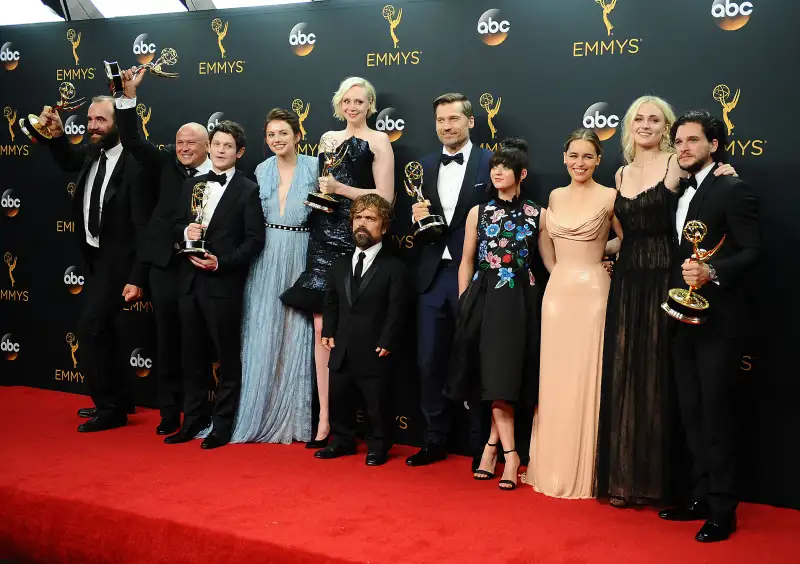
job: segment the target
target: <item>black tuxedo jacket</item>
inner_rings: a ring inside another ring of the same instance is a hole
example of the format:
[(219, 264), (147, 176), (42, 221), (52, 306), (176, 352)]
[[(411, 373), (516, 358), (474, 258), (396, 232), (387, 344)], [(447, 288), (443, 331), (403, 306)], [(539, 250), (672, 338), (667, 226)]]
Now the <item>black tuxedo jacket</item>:
[[(719, 284), (708, 282), (698, 292), (710, 301), (707, 322), (698, 328), (705, 333), (736, 337), (741, 331), (742, 324), (746, 322), (746, 306), (743, 302), (744, 279), (758, 261), (761, 251), (761, 228), (757, 198), (748, 184), (738, 178), (730, 176), (714, 176), (713, 170), (706, 177), (692, 198), (685, 221), (698, 220), (706, 224), (708, 229), (706, 237), (699, 245), (702, 249), (709, 250), (715, 247), (724, 236), (727, 236), (720, 250), (707, 262), (715, 268)], [(687, 288), (682, 276), (681, 264), (693, 254), (693, 246), (681, 234), (678, 242), (676, 229), (675, 238), (678, 249), (671, 276), (671, 287)], [(674, 225), (678, 200), (674, 200), (672, 212), (672, 225)]]
[[(417, 273), (417, 291), (422, 294), (429, 288), (435, 275), (445, 248), (448, 248), (453, 261), (460, 262), (462, 254), (467, 214), (472, 207), (487, 202), (493, 194), (493, 188), (491, 184), (489, 162), (493, 153), (474, 144), (468, 161), (456, 208), (453, 217), (444, 234), (437, 240), (422, 246)], [(428, 155), (420, 160), (424, 172), (422, 191), (425, 198), (431, 202), (430, 210), (431, 214), (444, 216), (438, 192), (438, 176), (442, 151)]]
[[(181, 257), (180, 292), (222, 298), (241, 297), (251, 261), (263, 248), (265, 240), (264, 218), (259, 197), (258, 185), (247, 178), (237, 170), (226, 186), (206, 230), (204, 239), (209, 243), (211, 251), (218, 259), (217, 271), (207, 271), (195, 267), (187, 257)], [(186, 180), (173, 223), (173, 242), (184, 241), (184, 229), (195, 220), (191, 213), (191, 194), (196, 183), (207, 180), (207, 175), (201, 175)]]
[(185, 167), (178, 162), (174, 144), (159, 149), (144, 139), (139, 132), (137, 116), (135, 108), (116, 110), (116, 119), (122, 145), (140, 164), (145, 170), (152, 171), (153, 177), (158, 179), (154, 189), (157, 200), (146, 230), (146, 235), (140, 248), (140, 258), (144, 263), (161, 268), (165, 268), (177, 262), (175, 254), (173, 235), (173, 219), (178, 211), (178, 207), (185, 182), (188, 177)]
[[(354, 294), (351, 289), (352, 277), (352, 253), (336, 258), (330, 269), (324, 307), (322, 337), (335, 338), (335, 346), (331, 352), (329, 366), (330, 370), (341, 370), (347, 358), (347, 369), (350, 373), (365, 375), (381, 375), (391, 360), (401, 350), (409, 300), (409, 291), (405, 266), (398, 258), (391, 255), (384, 247), (379, 251), (370, 267), (363, 274), (359, 291)], [(380, 359), (375, 351), (379, 347), (388, 350), (391, 354)]]
[[(138, 251), (144, 243), (146, 227), (153, 208), (154, 197), (151, 178), (128, 152), (124, 149), (112, 173), (103, 197), (100, 227), (100, 246), (97, 257), (92, 266), (99, 271), (93, 274), (110, 277), (121, 282), (143, 287), (147, 285), (147, 267), (142, 261)], [(79, 171), (71, 204), (71, 214), (75, 227), (74, 231), (85, 261), (90, 248), (86, 240), (83, 208), (86, 180), (92, 164), (99, 158), (100, 148), (93, 145), (83, 145), (78, 147), (71, 145), (65, 136), (60, 136), (47, 143), (58, 166), (65, 171)]]

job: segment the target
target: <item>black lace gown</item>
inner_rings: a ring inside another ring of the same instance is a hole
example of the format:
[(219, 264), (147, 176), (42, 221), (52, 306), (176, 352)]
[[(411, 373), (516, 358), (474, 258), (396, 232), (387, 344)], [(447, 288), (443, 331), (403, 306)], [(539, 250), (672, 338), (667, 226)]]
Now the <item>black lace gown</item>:
[(619, 500), (630, 505), (659, 505), (670, 496), (671, 430), (675, 414), (672, 384), (669, 318), (659, 307), (666, 298), (669, 286), (669, 270), (674, 251), (674, 230), (670, 210), (675, 195), (662, 182), (631, 199), (617, 193), (615, 213), (622, 226), (624, 236), (611, 283), (606, 319), (597, 462), (597, 498)]
[[(281, 299), (286, 305), (314, 313), (322, 313), (328, 273), (333, 261), (340, 256), (353, 252), (355, 248), (349, 216), (351, 205), (351, 199), (338, 195), (333, 195), (339, 203), (333, 213), (312, 209), (308, 221), (310, 232), (305, 270), (294, 284), (281, 295)], [(341, 183), (366, 190), (375, 188), (372, 167), (374, 156), (367, 141), (351, 136), (341, 144), (347, 146), (347, 152), (342, 162), (331, 170), (332, 176)]]

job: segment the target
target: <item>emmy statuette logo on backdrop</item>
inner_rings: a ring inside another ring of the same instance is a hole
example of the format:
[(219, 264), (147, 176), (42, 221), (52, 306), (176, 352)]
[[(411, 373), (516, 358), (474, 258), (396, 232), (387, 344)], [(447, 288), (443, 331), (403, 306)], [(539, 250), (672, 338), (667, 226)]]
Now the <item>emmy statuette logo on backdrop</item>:
[(18, 257), (9, 252), (5, 252), (3, 258), (10, 286), (10, 289), (0, 289), (0, 301), (12, 301), (29, 302), (29, 294), (28, 290), (20, 288), (15, 273), (18, 263)]
[(583, 127), (591, 129), (597, 134), (601, 141), (605, 141), (613, 137), (620, 124), (620, 118), (615, 114), (610, 113), (609, 105), (605, 102), (598, 102), (588, 107), (584, 114), (582, 122)]
[(150, 120), (151, 119), (152, 107), (148, 108), (145, 104), (139, 103), (136, 107), (136, 112), (139, 117), (141, 121), (142, 129), (145, 139), (149, 139), (149, 133), (146, 127)]
[[(490, 138), (493, 142), (497, 135), (497, 129), (493, 121), (493, 120), (497, 115), (499, 113), (502, 101), (502, 97), (498, 97), (496, 101), (491, 93), (485, 92), (479, 97), (479, 104), (487, 114), (487, 123), (490, 134)], [(498, 143), (494, 142), (495, 143), (482, 143), (481, 147), (492, 151), (496, 151)]]
[(129, 364), (134, 370), (136, 375), (141, 378), (147, 377), (150, 373), (153, 367), (153, 362), (147, 353), (144, 348), (137, 348), (130, 354)]
[(743, 139), (734, 133), (736, 126), (731, 119), (730, 114), (739, 104), (741, 92), (738, 88), (732, 93), (731, 88), (725, 84), (717, 84), (712, 91), (712, 96), (715, 101), (719, 103), (722, 111), (722, 117), (727, 129), (728, 137), (729, 135), (728, 144), (725, 149), (728, 153), (734, 156), (747, 156), (758, 157), (763, 155), (764, 151), (764, 145), (768, 142), (763, 139)]
[(733, 0), (714, 0), (711, 9), (711, 14), (717, 26), (726, 31), (735, 31), (740, 29), (746, 25), (749, 21), (754, 9), (753, 3), (749, 1)]
[(76, 267), (72, 265), (65, 270), (63, 281), (70, 294), (74, 295), (81, 294), (85, 280), (84, 276), (76, 274)]
[(300, 98), (295, 98), (291, 104), (291, 109), (298, 117), (300, 124), (301, 141), (297, 146), (297, 153), (309, 156), (315, 156), (317, 151), (318, 143), (302, 142), (307, 138), (308, 134), (304, 124), (307, 119), (310, 112), (310, 102), (305, 102)]
[(8, 130), (11, 143), (9, 144), (0, 144), (0, 157), (5, 156), (27, 156), (29, 153), (29, 145), (19, 145), (15, 144), (16, 134), (13, 127), (17, 120), (17, 110), (9, 106), (5, 106), (3, 112), (4, 116), (8, 123)]
[[(56, 69), (56, 81), (81, 80), (90, 80), (94, 79), (95, 73), (95, 67), (88, 68), (72, 68)], [(78, 48), (81, 42), (82, 35), (81, 32), (77, 32), (73, 29), (69, 29), (66, 34), (66, 38), (71, 47), (71, 53), (77, 67), (80, 65), (80, 58), (78, 52)]]
[[(610, 16), (617, 6), (618, 0), (582, 0), (586, 2), (592, 1), (601, 8), (602, 21), (605, 32), (604, 38), (587, 41), (578, 41), (572, 43), (572, 57), (583, 57), (609, 55), (637, 54), (640, 49), (641, 38), (633, 38), (617, 39), (614, 31), (616, 27), (611, 20)], [(596, 8), (591, 8), (596, 12)]]
[(503, 20), (498, 9), (489, 9), (480, 16), (477, 26), (477, 30), (483, 43), (490, 46), (496, 46), (504, 42), (507, 37), (511, 27), (511, 23), (507, 20)]
[(16, 69), (19, 64), (21, 56), (20, 52), (14, 49), (11, 42), (5, 42), (0, 49), (0, 62), (8, 72)]
[(75, 61), (75, 65), (79, 65), (79, 57), (77, 51), (78, 46), (80, 45), (81, 39), (81, 33), (77, 32), (73, 29), (69, 29), (66, 35), (67, 39), (71, 44), (73, 56)]
[(393, 117), (397, 112), (395, 108), (389, 107), (379, 112), (377, 116), (375, 128), (379, 131), (385, 132), (389, 138), (390, 142), (393, 142), (399, 139), (402, 135), (405, 128), (405, 120), (401, 118)]
[(17, 114), (16, 110), (8, 106), (4, 107), (4, 116), (8, 122), (8, 129), (11, 139), (11, 143), (14, 143), (15, 138), (15, 134), (13, 128), (13, 124), (15, 123)]
[(308, 24), (305, 22), (300, 22), (291, 29), (289, 36), (289, 44), (291, 49), (295, 55), (302, 57), (309, 55), (314, 49), (316, 42), (316, 34), (308, 31)]
[(0, 204), (2, 207), (6, 216), (10, 218), (16, 217), (20, 211), (21, 205), (20, 199), (15, 197), (12, 189), (6, 189), (3, 193), (0, 199)]
[(228, 56), (228, 51), (224, 45), (224, 41), (228, 35), (229, 25), (228, 21), (223, 22), (220, 18), (214, 18), (211, 23), (211, 29), (214, 33), (216, 37), (216, 46), (219, 52), (221, 60), (217, 61), (199, 61), (198, 71), (200, 75), (219, 74), (239, 74), (244, 72), (245, 60), (231, 60)]
[(0, 341), (0, 353), (1, 351), (6, 361), (13, 361), (20, 355), (20, 344), (15, 339), (11, 333), (5, 333)]
[(16, 287), (16, 282), (14, 277), (13, 272), (16, 268), (17, 264), (17, 257), (13, 256), (9, 251), (4, 254), (4, 261), (8, 269), (8, 275), (10, 282), (12, 288)]
[(55, 368), (54, 380), (76, 383), (83, 383), (84, 377), (82, 373), (77, 370), (78, 366), (78, 358), (76, 354), (78, 351), (80, 346), (79, 341), (75, 334), (70, 332), (65, 335), (65, 342), (69, 351), (72, 364), (72, 369), (63, 369)]
[[(70, 220), (56, 220), (56, 233), (74, 233), (74, 221)], [(73, 197), (76, 189), (76, 184), (73, 182), (69, 182), (66, 187), (66, 190), (71, 199)]]
[(394, 51), (390, 52), (376, 53), (367, 53), (366, 58), (366, 64), (369, 67), (384, 66), (393, 66), (416, 65), (420, 63), (422, 51), (418, 50), (405, 51), (399, 50), (400, 39), (397, 33), (397, 29), (401, 22), (403, 17), (403, 8), (396, 9), (393, 5), (389, 4), (384, 6), (381, 12), (382, 17), (389, 25), (388, 34), (391, 40)]

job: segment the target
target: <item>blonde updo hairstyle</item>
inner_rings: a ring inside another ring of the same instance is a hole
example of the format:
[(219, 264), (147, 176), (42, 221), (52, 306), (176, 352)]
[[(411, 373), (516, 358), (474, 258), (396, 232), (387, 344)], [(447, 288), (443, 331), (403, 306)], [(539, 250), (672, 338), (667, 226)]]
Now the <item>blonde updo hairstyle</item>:
[(345, 118), (341, 110), (342, 101), (346, 92), (355, 86), (359, 86), (365, 89), (369, 105), (367, 112), (367, 118), (377, 112), (376, 101), (376, 92), (372, 84), (364, 78), (358, 77), (348, 77), (342, 81), (332, 99), (333, 115), (336, 118), (344, 122)]
[(631, 104), (626, 113), (623, 120), (621, 143), (625, 162), (629, 164), (634, 160), (636, 147), (634, 142), (632, 129), (633, 121), (642, 104), (646, 103), (650, 103), (656, 106), (662, 113), (665, 120), (664, 132), (659, 143), (659, 147), (662, 152), (674, 152), (670, 137), (670, 130), (676, 119), (675, 113), (669, 103), (657, 96), (646, 95), (638, 98)]

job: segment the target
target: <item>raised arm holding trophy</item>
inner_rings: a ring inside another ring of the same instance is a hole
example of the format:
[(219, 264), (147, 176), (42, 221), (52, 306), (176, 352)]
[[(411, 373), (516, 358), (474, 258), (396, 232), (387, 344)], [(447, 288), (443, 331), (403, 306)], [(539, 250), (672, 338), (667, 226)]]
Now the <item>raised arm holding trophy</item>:
[[(179, 57), (174, 48), (164, 48), (156, 61), (140, 65), (131, 69), (131, 72), (135, 75), (145, 70), (149, 70), (151, 74), (164, 78), (178, 78), (179, 74), (165, 71), (163, 67), (176, 65)], [(118, 98), (124, 96), (124, 71), (116, 61), (104, 61), (105, 72), (111, 93), (114, 98)]]
[[(46, 142), (53, 139), (54, 133), (39, 117), (33, 114), (29, 114), (27, 118), (20, 118), (19, 123), (20, 128), (27, 137), (34, 143)], [(66, 112), (74, 112), (85, 104), (86, 98), (81, 98), (75, 99), (76, 93), (74, 85), (69, 82), (62, 82), (59, 87), (60, 100), (51, 107), (45, 105), (45, 109), (55, 112), (63, 111)]]

